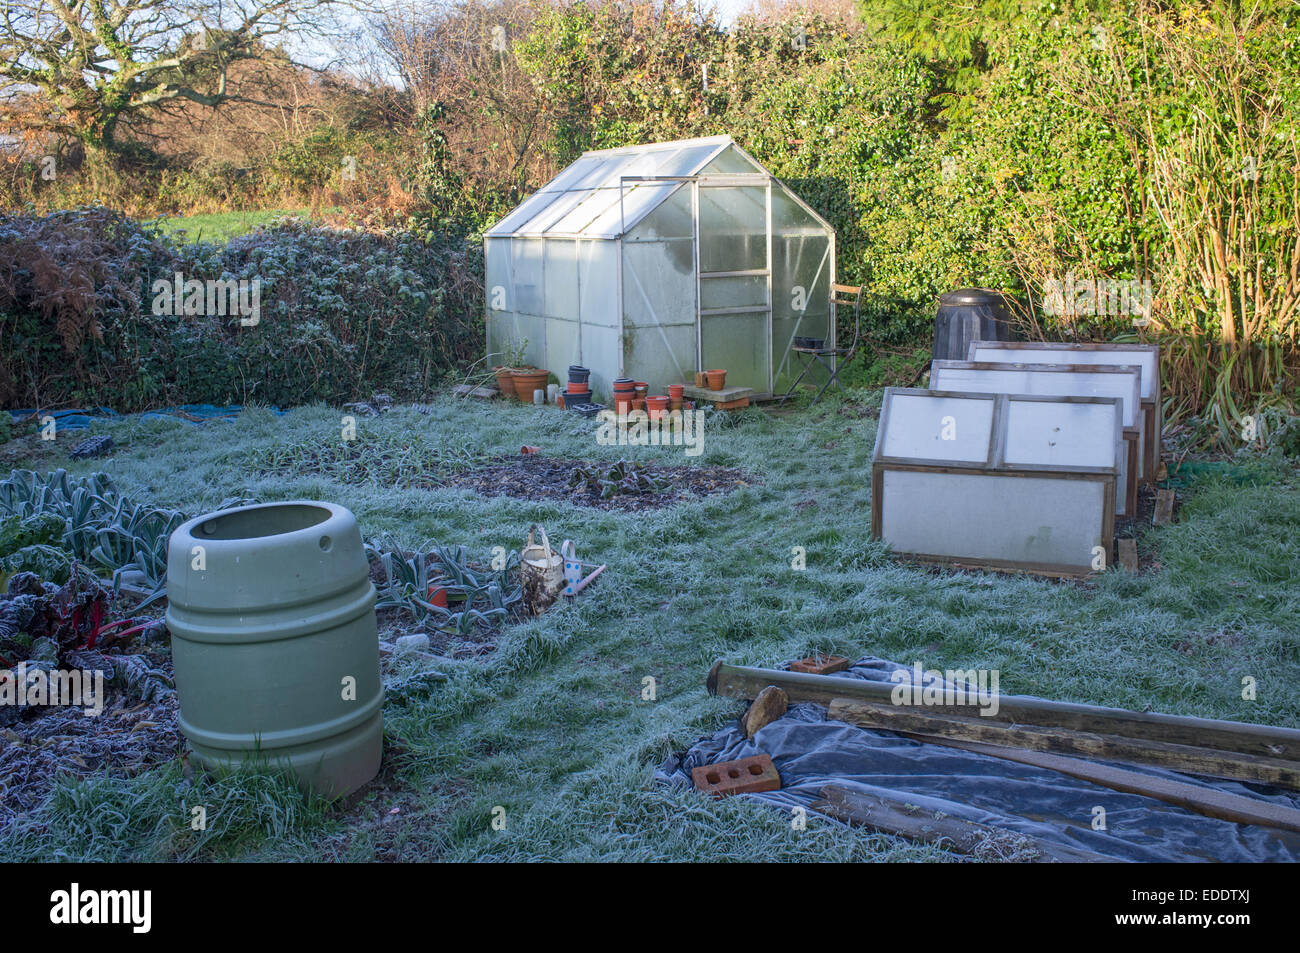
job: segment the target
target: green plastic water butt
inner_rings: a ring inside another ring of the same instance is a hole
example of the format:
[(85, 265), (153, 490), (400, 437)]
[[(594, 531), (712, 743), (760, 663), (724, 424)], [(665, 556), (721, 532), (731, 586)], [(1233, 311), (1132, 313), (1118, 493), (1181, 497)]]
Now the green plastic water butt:
[(238, 507), (185, 522), (169, 540), (167, 625), (171, 633), (181, 729), (199, 762), (213, 770), (253, 759), (290, 768), (303, 786), (329, 797), (341, 797), (367, 783), (378, 771), (382, 749), (382, 684), (380, 679), (374, 590), (355, 516), (346, 509), (328, 502), (299, 501)]

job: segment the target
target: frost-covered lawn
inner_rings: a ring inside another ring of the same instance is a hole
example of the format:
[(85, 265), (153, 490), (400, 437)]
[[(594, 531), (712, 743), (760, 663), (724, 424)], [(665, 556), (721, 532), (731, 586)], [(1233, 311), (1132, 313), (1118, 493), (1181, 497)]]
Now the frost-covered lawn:
[[(766, 807), (653, 788), (650, 774), (659, 761), (740, 714), (737, 703), (708, 697), (702, 683), (714, 658), (763, 666), (816, 651), (877, 656), (934, 667), (999, 669), (1002, 691), (1157, 711), (1300, 726), (1300, 497), (1295, 470), (1273, 468), (1274, 482), (1254, 488), (1204, 482), (1186, 492), (1176, 525), (1147, 531), (1139, 545), (1161, 568), (1137, 577), (1114, 571), (1087, 585), (999, 575), (935, 573), (894, 563), (869, 537), (869, 474), (878, 392), (775, 416), (753, 409), (706, 430), (703, 455), (688, 458), (681, 449), (597, 447), (594, 425), (551, 410), (442, 400), (428, 417), (408, 408), (359, 422), (360, 438), (390, 445), (416, 433), (427, 446), (511, 454), (527, 443), (556, 456), (742, 468), (760, 481), (720, 495), (659, 510), (623, 513), (551, 501), (475, 497), (470, 491), (343, 484), (326, 475), (260, 476), (248, 464), (274, 449), (339, 441), (341, 411), (312, 406), (281, 417), (251, 409), (230, 425), (127, 420), (107, 428), (119, 446), (110, 456), (69, 470), (106, 470), (131, 497), (196, 512), (231, 497), (328, 499), (352, 508), (367, 536), (389, 531), (411, 545), (429, 538), (468, 545), (471, 557), (487, 562), (495, 545), (517, 550), (533, 522), (545, 524), (553, 541), (574, 538), (584, 558), (610, 567), (578, 602), (506, 630), (494, 654), (440, 665), (450, 680), (390, 696), (385, 712), (387, 753), (382, 779), (357, 801), (340, 809), (308, 804), (278, 779), (244, 775), (215, 782), (173, 765), (132, 778), (61, 784), (50, 803), (0, 849), (8, 857), (413, 859), (744, 860), (943, 858), (945, 853), (812, 820), (802, 833)], [(67, 464), (66, 454), (27, 438), (5, 448), (7, 460), (43, 469)], [(208, 804), (209, 830), (200, 837), (185, 827), (185, 805)], [(1257, 700), (1241, 700), (1242, 679), (1257, 680)], [(791, 569), (793, 547), (806, 549), (807, 570)], [(645, 677), (656, 679), (656, 700), (641, 698)], [(490, 824), (497, 806), (505, 808), (505, 829)]]

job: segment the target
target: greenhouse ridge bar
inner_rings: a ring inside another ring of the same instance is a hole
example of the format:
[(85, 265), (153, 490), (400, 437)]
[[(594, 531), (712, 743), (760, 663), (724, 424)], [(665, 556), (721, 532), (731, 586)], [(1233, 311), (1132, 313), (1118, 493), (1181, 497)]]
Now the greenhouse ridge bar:
[(527, 341), (526, 360), (553, 371), (576, 362), (591, 368), (592, 393), (607, 399), (613, 380), (624, 375), (662, 385), (690, 380), (696, 371), (725, 367), (730, 385), (749, 387), (760, 397), (784, 391), (799, 371), (790, 360), (795, 336), (834, 340), (836, 322), (829, 291), (835, 280), (835, 234), (830, 225), (727, 136), (705, 138), (588, 152), (485, 233), (487, 349), (491, 363), (499, 363), (507, 349)]

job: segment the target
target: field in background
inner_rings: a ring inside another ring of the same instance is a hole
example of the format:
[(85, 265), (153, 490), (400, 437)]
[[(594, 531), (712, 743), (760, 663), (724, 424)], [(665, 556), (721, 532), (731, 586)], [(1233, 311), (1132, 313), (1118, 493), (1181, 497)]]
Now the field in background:
[(185, 238), (191, 241), (225, 241), (253, 230), (281, 218), (289, 217), (310, 218), (310, 210), (306, 208), (292, 209), (271, 209), (259, 211), (240, 211), (179, 216), (164, 216), (156, 221), (165, 234), (176, 236), (181, 232), (185, 232)]
[[(438, 489), (343, 484), (329, 473), (258, 477), (254, 463), (268, 448), (338, 442), (341, 412), (317, 405), (279, 416), (252, 408), (231, 424), (125, 420), (104, 428), (119, 446), (104, 460), (69, 464), (65, 450), (83, 434), (62, 436), (57, 447), (30, 436), (4, 446), (5, 465), (110, 472), (130, 497), (197, 513), (230, 496), (325, 499), (351, 507), (367, 537), (390, 531), (405, 542), (465, 543), (472, 558), (486, 561), (495, 545), (518, 549), (535, 521), (609, 569), (577, 602), (506, 630), (492, 656), (436, 663), (447, 681), (398, 690), (391, 679), (385, 712), (386, 756), (381, 777), (356, 803), (337, 808), (308, 804), (279, 780), (251, 773), (216, 782), (169, 765), (132, 778), (60, 783), (51, 802), (0, 847), (5, 859), (402, 859), (735, 860), (941, 859), (945, 853), (811, 819), (803, 833), (772, 809), (653, 786), (656, 764), (740, 714), (740, 704), (707, 696), (703, 677), (715, 658), (765, 666), (820, 650), (854, 657), (870, 654), (929, 667), (999, 669), (1002, 690), (1081, 702), (1300, 727), (1300, 474), (1282, 461), (1260, 463), (1261, 486), (1197, 483), (1182, 494), (1178, 523), (1144, 531), (1138, 550), (1159, 568), (1139, 575), (1111, 572), (1086, 585), (1009, 576), (932, 572), (895, 563), (869, 536), (869, 471), (880, 393), (859, 392), (776, 417), (753, 409), (707, 428), (703, 455), (688, 459), (679, 449), (598, 447), (593, 424), (547, 409), (438, 399), (428, 417), (406, 408), (359, 422), (359, 441), (401, 440), (407, 434), (487, 453), (514, 454), (526, 442), (550, 456), (740, 467), (757, 479), (729, 493), (652, 512), (627, 513)], [(179, 823), (185, 805), (210, 804), (210, 831), (198, 836)], [(1258, 679), (1258, 700), (1241, 701), (1246, 676)], [(790, 567), (796, 545), (807, 549), (807, 571)], [(491, 811), (506, 808), (506, 830), (492, 830)], [(641, 699), (646, 676), (656, 679), (657, 700)]]

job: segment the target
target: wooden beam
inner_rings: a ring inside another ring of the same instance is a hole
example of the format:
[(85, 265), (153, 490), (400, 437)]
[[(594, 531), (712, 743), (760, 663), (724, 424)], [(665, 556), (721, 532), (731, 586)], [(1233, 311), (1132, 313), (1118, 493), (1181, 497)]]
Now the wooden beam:
[(1135, 538), (1126, 537), (1117, 539), (1118, 559), (1121, 566), (1126, 570), (1132, 573), (1138, 573), (1139, 567)]
[(813, 803), (813, 809), (843, 822), (914, 841), (942, 846), (959, 853), (989, 859), (1035, 862), (1114, 862), (1114, 859), (1082, 849), (1053, 843), (1014, 831), (923, 810), (915, 805), (874, 794), (866, 794), (835, 785), (828, 785), (821, 790), (822, 800)]
[(1043, 751), (1158, 766), (1185, 772), (1282, 786), (1300, 790), (1300, 762), (1260, 757), (1198, 747), (1134, 739), (1048, 727), (1009, 725), (974, 716), (966, 718), (934, 714), (929, 708), (837, 698), (829, 705), (828, 718), (872, 729), (892, 731), (910, 736), (920, 735), (1000, 745), (1024, 750)]
[(1154, 525), (1166, 525), (1172, 521), (1172, 512), (1175, 496), (1175, 490), (1168, 488), (1157, 490), (1157, 498), (1153, 518)]
[(1186, 808), (1201, 814), (1237, 823), (1258, 825), (1300, 832), (1300, 810), (1264, 801), (1201, 787), (1184, 782), (1156, 777), (1118, 767), (1042, 752), (1021, 750), (994, 745), (928, 736), (916, 736), (920, 740), (1054, 771), (1127, 793), (1134, 793)]
[[(1300, 730), (1281, 727), (1125, 710), (1012, 695), (998, 695), (998, 711), (985, 720), (1054, 727), (1236, 752), (1300, 762)], [(731, 665), (718, 660), (709, 672), (706, 685), (711, 694), (749, 700), (769, 684), (783, 688), (791, 702), (810, 702), (827, 706), (836, 698), (892, 702), (893, 683), (832, 676), (819, 676), (778, 670)], [(926, 705), (934, 713), (959, 716), (972, 716), (973, 705)]]

